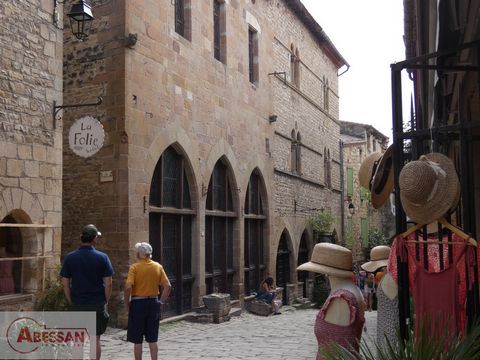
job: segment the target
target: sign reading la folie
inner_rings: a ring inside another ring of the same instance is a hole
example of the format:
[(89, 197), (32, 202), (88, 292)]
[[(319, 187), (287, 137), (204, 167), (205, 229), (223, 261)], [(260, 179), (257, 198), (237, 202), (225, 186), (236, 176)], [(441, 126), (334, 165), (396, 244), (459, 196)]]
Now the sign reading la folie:
[(74, 153), (82, 157), (91, 157), (103, 147), (105, 135), (103, 125), (95, 118), (90, 116), (86, 116), (76, 120), (69, 130), (69, 146)]

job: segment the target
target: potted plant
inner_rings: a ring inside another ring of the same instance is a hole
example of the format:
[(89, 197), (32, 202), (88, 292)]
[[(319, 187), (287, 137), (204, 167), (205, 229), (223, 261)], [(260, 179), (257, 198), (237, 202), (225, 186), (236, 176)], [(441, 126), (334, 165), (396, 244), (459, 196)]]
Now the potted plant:
[(319, 212), (309, 216), (307, 220), (313, 231), (314, 237), (316, 243), (323, 242), (333, 242), (332, 229), (334, 221), (335, 220), (333, 216), (330, 212)]

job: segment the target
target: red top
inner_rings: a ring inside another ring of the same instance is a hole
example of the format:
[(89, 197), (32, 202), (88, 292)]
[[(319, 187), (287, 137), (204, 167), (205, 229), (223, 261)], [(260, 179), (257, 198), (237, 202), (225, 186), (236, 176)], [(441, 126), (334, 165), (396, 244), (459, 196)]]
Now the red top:
[[(335, 343), (347, 348), (352, 347), (358, 351), (363, 327), (365, 320), (363, 312), (360, 309), (357, 299), (354, 294), (347, 290), (343, 289), (339, 289), (329, 296), (317, 315), (314, 331), (317, 339), (319, 351), (317, 354), (317, 360), (322, 360), (323, 358), (320, 354), (320, 348), (331, 343)], [(325, 316), (331, 301), (338, 298), (342, 298), (347, 302), (350, 310), (350, 324), (347, 326), (333, 324), (325, 321)]]
[[(394, 279), (397, 280), (397, 253), (403, 261), (407, 261), (408, 256), (409, 283), (415, 303), (417, 314), (424, 314), (430, 318), (435, 317), (434, 313), (451, 314), (444, 317), (443, 321), (449, 321), (449, 328), (451, 332), (454, 328), (462, 334), (464, 334), (466, 318), (466, 295), (473, 279), (474, 248), (466, 245), (466, 241), (453, 233), (450, 241), (461, 244), (452, 244), (453, 264), (448, 263), (448, 246), (444, 244), (443, 248), (444, 270), (440, 270), (440, 248), (438, 243), (426, 244), (419, 244), (419, 259), (415, 255), (415, 243), (406, 243), (404, 240), (415, 240), (414, 232), (406, 239), (399, 235), (394, 241), (391, 247), (388, 269)], [(466, 259), (470, 276), (470, 285), (466, 280), (465, 261), (459, 261), (464, 258), (466, 247), (467, 251)], [(428, 260), (428, 270), (424, 269), (424, 255), (423, 246), (427, 246)], [(439, 240), (434, 236), (430, 236), (429, 240)], [(445, 236), (443, 240), (447, 242), (449, 237)], [(424, 309), (418, 311), (419, 306)]]

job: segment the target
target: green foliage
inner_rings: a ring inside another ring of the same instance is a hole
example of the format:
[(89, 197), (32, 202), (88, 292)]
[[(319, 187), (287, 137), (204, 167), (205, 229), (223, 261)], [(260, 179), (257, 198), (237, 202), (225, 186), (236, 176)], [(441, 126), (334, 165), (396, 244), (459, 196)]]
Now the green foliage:
[(374, 247), (381, 245), (385, 245), (389, 246), (389, 240), (382, 231), (376, 228), (372, 228), (369, 230), (368, 237), (368, 244), (366, 253), (369, 255), (371, 249)]
[(55, 273), (55, 277), (53, 280), (50, 276), (46, 281), (46, 285), (45, 289), (39, 296), (36, 301), (35, 306), (35, 311), (65, 311), (69, 309), (69, 305), (67, 300), (64, 294), (60, 274), (60, 264), (56, 269)]
[[(428, 360), (434, 359), (451, 360), (461, 360), (465, 359), (474, 360), (480, 360), (480, 326), (478, 325), (472, 328), (470, 332), (463, 337), (460, 336), (452, 338), (448, 336), (446, 327), (439, 331), (438, 337), (434, 336), (425, 330), (424, 326), (420, 326), (418, 334), (415, 335), (413, 329), (409, 327), (409, 339), (402, 343), (399, 332), (397, 335), (397, 340), (393, 343), (386, 339), (386, 344), (381, 347), (376, 339), (369, 342), (362, 341), (359, 352), (351, 349), (347, 349), (336, 344), (322, 351), (323, 359), (330, 360)], [(439, 325), (433, 328), (440, 329)]]
[(311, 215), (307, 218), (307, 220), (309, 224), (315, 232), (322, 234), (329, 233), (331, 233), (333, 224), (335, 219), (334, 219), (333, 215), (329, 212), (318, 212), (318, 213)]
[(330, 290), (328, 282), (325, 276), (325, 275), (320, 274), (316, 274), (312, 293), (312, 301), (318, 309), (319, 308), (320, 308), (328, 297)]

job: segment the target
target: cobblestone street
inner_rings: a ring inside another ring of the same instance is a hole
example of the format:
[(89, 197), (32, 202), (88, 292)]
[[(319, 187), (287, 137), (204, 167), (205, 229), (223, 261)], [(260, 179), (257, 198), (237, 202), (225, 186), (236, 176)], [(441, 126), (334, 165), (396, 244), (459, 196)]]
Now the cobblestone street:
[[(309, 359), (316, 359), (316, 341), (313, 331), (314, 321), (318, 310), (314, 309), (302, 310), (284, 309), (281, 315), (265, 317), (253, 315), (245, 311), (239, 317), (233, 317), (230, 321), (220, 324), (200, 324), (183, 321), (161, 324), (159, 340), (159, 359), (176, 360), (215, 359), (250, 359), (254, 358), (294, 360)], [(133, 345), (126, 342), (126, 331), (117, 329), (109, 328), (106, 335), (102, 337), (102, 359), (133, 359)], [(366, 312), (366, 319), (367, 333), (363, 335), (363, 339), (375, 336), (376, 312)], [(144, 359), (150, 359), (147, 345), (144, 345)]]

